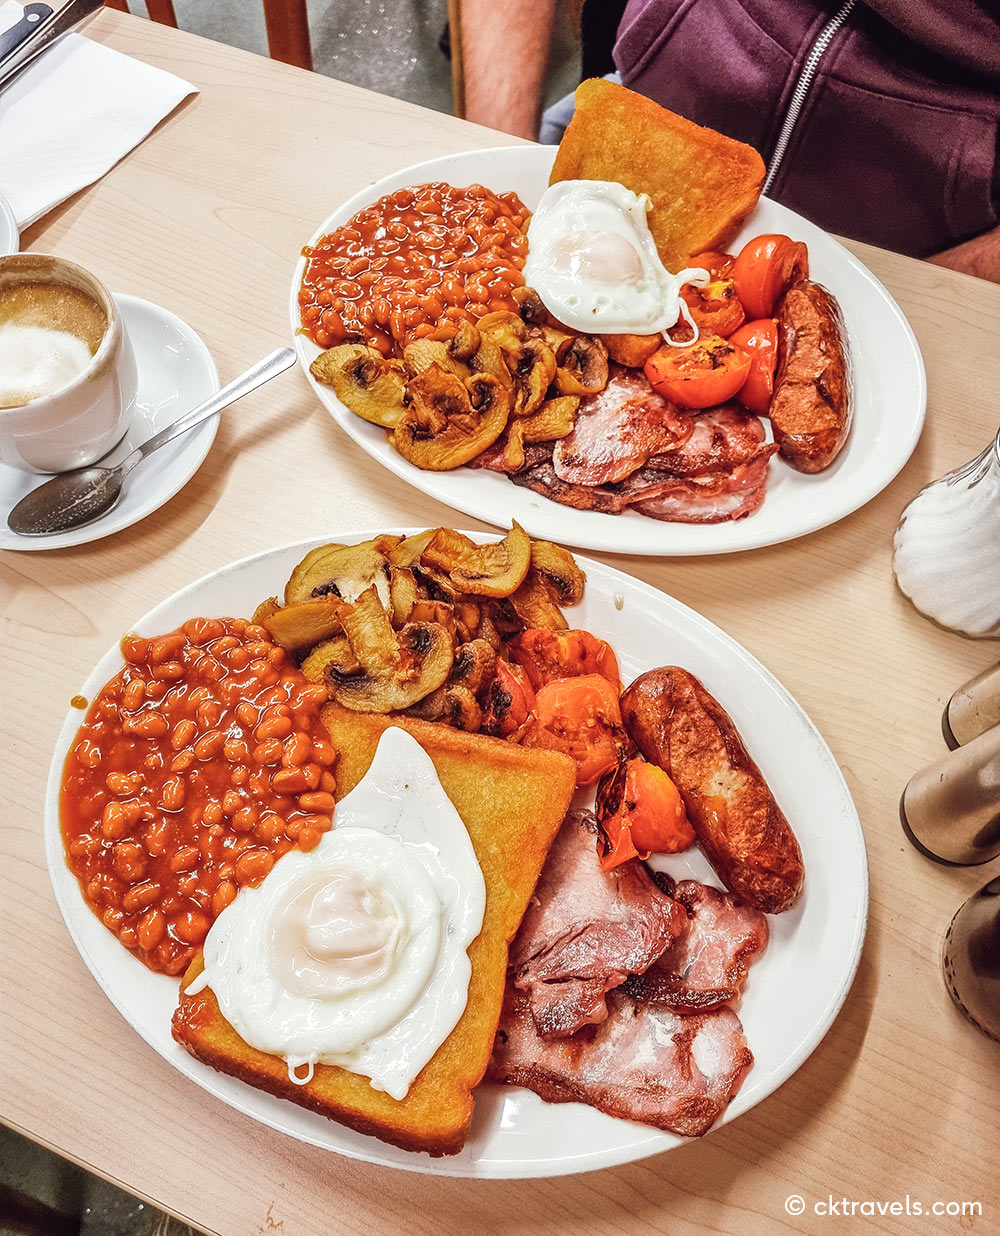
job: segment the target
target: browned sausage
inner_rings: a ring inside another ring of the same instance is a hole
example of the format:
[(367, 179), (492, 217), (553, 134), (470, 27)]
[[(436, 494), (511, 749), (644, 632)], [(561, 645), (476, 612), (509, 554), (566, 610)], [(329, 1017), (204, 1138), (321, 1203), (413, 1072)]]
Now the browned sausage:
[(672, 665), (642, 674), (625, 692), (621, 701), (624, 726), (644, 757), (667, 772), (680, 792), (699, 845), (727, 887), (750, 904), (772, 914), (788, 909), (798, 896), (805, 876), (800, 850), (792, 830), (727, 713), (696, 677)]
[(850, 364), (843, 321), (837, 301), (824, 287), (803, 278), (791, 286), (780, 303), (777, 314), (779, 359), (774, 391), (768, 412), (781, 457), (799, 471), (815, 474), (829, 466), (842, 448), (849, 432), (852, 413), (852, 389)]

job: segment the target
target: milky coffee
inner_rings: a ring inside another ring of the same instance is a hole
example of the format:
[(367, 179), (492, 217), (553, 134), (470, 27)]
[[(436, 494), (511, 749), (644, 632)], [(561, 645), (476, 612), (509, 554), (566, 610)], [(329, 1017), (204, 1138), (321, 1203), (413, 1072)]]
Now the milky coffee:
[(107, 314), (98, 302), (84, 291), (65, 282), (29, 279), (4, 283), (0, 288), (0, 409), (19, 407), (63, 389), (88, 368), (108, 328)]

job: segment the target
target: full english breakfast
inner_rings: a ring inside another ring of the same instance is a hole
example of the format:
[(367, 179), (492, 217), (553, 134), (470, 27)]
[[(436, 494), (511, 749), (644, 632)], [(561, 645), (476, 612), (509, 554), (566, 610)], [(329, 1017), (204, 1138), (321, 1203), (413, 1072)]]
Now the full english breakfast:
[[(93, 700), (67, 758), (60, 797), (65, 854), (89, 908), (142, 964), (182, 979), (173, 1038), (204, 1064), (404, 1149), (456, 1154), (468, 1137), (476, 1087), (486, 1077), (689, 1136), (703, 1134), (727, 1107), (753, 1060), (737, 1011), (748, 968), (768, 942), (765, 914), (789, 910), (803, 886), (802, 862), (795, 836), (727, 712), (695, 677), (674, 665), (648, 671), (623, 692), (615, 650), (595, 633), (570, 628), (562, 610), (583, 600), (585, 575), (568, 551), (528, 536), (515, 524), (505, 538), (481, 544), (449, 528), (312, 548), (250, 619), (197, 617), (167, 635), (122, 640), (123, 667)], [(725, 888), (670, 876), (645, 864), (651, 855), (682, 854), (697, 845)]]
[(594, 81), (579, 88), (577, 111), (555, 159), (549, 186), (531, 212), (513, 192), (497, 193), (481, 185), (418, 184), (386, 194), (307, 250), (299, 301), (301, 328), (321, 350), (310, 371), (350, 412), (384, 429), (395, 451), (420, 469), (486, 468), (565, 506), (614, 514), (629, 511), (672, 522), (713, 523), (746, 518), (763, 504), (772, 455), (803, 474), (831, 466), (849, 437), (853, 384), (846, 331), (836, 298), (810, 278), (807, 245), (780, 234), (757, 235), (733, 254), (723, 251), (759, 198), (764, 166), (753, 149), (690, 123), (614, 83)]

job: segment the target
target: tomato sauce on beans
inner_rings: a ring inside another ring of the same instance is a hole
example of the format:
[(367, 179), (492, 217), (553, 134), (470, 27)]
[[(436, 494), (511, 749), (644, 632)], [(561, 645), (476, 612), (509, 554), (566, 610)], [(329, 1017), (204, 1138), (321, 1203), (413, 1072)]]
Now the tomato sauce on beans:
[(319, 716), (326, 690), (305, 678), (261, 627), (239, 618), (194, 618), (172, 633), (154, 638), (127, 637), (121, 645), (126, 667), (103, 688), (92, 704), (66, 761), (60, 805), (62, 833), (68, 862), (90, 907), (122, 943), (150, 968), (174, 975), (186, 968), (218, 914), (235, 898), (240, 886), (257, 884), (289, 848), (312, 849), (332, 822), (335, 754)]
[(379, 199), (305, 253), (308, 259), (299, 297), (303, 330), (324, 349), (348, 341), (360, 341), (388, 355), (442, 327), (481, 317), (490, 312), (515, 310), (512, 290), (525, 284), (521, 272), (528, 249), (524, 229), (530, 213), (514, 193), (495, 194), (480, 184), (460, 189), (439, 181), (402, 189)]

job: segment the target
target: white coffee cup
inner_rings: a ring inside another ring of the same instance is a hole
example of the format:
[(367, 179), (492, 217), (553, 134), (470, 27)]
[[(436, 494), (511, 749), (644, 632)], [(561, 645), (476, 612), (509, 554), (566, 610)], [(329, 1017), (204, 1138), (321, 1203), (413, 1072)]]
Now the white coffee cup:
[[(53, 376), (50, 390), (43, 382), (39, 389), (24, 397), (5, 394), (5, 374), (0, 370), (0, 405), (10, 398), (18, 399), (14, 406), (0, 406), (0, 462), (33, 472), (63, 472), (95, 462), (120, 441), (131, 423), (139, 383), (134, 353), (116, 303), (104, 285), (81, 266), (60, 257), (31, 253), (21, 253), (0, 257), (0, 330), (4, 329), (3, 303), (6, 290), (9, 299), (25, 289), (16, 285), (56, 284), (80, 291), (103, 311), (107, 326), (88, 362), (85, 357), (68, 381)], [(30, 322), (29, 330), (65, 331), (66, 323), (54, 321), (44, 323)], [(7, 375), (7, 386), (15, 380)]]

